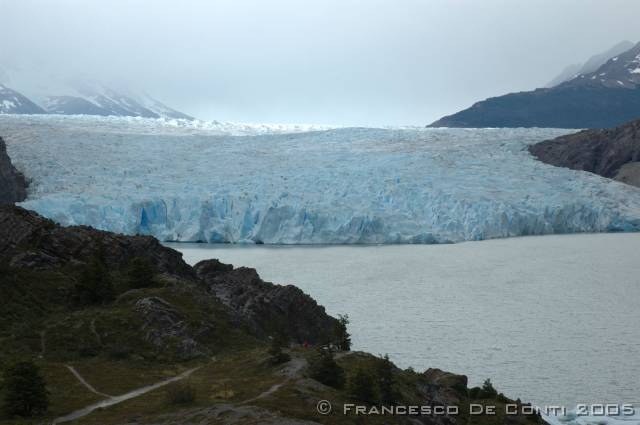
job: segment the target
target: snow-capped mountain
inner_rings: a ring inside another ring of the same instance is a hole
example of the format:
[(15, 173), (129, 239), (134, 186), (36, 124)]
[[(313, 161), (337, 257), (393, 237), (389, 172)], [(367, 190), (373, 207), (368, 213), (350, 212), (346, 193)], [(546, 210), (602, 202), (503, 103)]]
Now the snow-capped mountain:
[(68, 89), (69, 95), (62, 95), (46, 96), (43, 100), (43, 105), (47, 112), (57, 114), (79, 114), (109, 116), (127, 116), (151, 118), (161, 118), (194, 119), (188, 115), (173, 109), (145, 94), (139, 95), (116, 90), (99, 84), (82, 83)]
[(605, 63), (610, 59), (621, 54), (634, 47), (634, 43), (627, 41), (622, 41), (606, 51), (591, 57), (583, 64), (573, 64), (566, 67), (561, 73), (548, 83), (545, 87), (553, 87), (577, 77), (579, 75), (592, 73)]
[(75, 80), (50, 74), (33, 74), (32, 68), (20, 69), (9, 68), (0, 70), (0, 113), (24, 114), (39, 113), (74, 115), (121, 116), (134, 117), (184, 119), (190, 120), (194, 118), (170, 107), (145, 93), (139, 93), (133, 90), (117, 88), (113, 86), (87, 80)]
[(40, 107), (19, 92), (7, 87), (0, 83), (0, 114), (36, 114), (47, 113), (44, 109)]
[(610, 88), (616, 88), (635, 89), (640, 87), (640, 42), (630, 49), (609, 59), (602, 65), (592, 72), (580, 75), (564, 84), (574, 86), (582, 86), (586, 85), (593, 86), (598, 86)]

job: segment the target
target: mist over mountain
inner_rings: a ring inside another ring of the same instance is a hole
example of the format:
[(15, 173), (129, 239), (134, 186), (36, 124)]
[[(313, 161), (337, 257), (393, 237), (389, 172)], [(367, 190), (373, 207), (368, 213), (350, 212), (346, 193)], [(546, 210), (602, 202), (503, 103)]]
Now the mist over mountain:
[(41, 113), (72, 115), (124, 116), (154, 118), (193, 119), (194, 118), (168, 106), (146, 93), (115, 85), (111, 86), (86, 78), (81, 78), (70, 75), (57, 75), (46, 72), (34, 72), (39, 70), (8, 67), (0, 70), (0, 113), (30, 114)]
[(587, 74), (595, 71), (610, 59), (634, 47), (634, 42), (626, 40), (618, 43), (606, 51), (590, 57), (587, 61), (582, 64), (573, 64), (568, 66), (558, 75), (544, 87), (550, 88), (572, 79), (582, 74)]

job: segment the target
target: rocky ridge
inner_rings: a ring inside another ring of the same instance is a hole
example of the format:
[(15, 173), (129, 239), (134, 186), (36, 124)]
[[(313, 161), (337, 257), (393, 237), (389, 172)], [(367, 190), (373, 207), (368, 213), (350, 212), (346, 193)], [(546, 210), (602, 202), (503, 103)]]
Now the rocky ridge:
[(26, 197), (27, 182), (25, 178), (13, 165), (7, 153), (6, 145), (3, 139), (0, 136), (0, 205), (5, 204), (11, 204), (23, 201)]
[(591, 172), (609, 178), (640, 187), (640, 118), (613, 129), (587, 130), (534, 144), (529, 147), (529, 152), (543, 162), (556, 166)]

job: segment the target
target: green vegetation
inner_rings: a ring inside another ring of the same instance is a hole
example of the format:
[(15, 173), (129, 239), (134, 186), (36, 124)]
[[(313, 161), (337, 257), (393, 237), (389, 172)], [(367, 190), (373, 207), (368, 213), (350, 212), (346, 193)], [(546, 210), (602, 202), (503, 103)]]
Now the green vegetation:
[(4, 396), (3, 411), (6, 416), (11, 417), (17, 416), (26, 418), (44, 414), (47, 410), (49, 404), (47, 391), (45, 382), (37, 365), (30, 361), (19, 361), (6, 369), (3, 376)]
[(322, 347), (317, 350), (316, 355), (310, 360), (309, 373), (310, 377), (328, 386), (335, 388), (343, 388), (345, 383), (345, 374), (343, 369), (334, 360), (332, 351), (326, 347)]
[(374, 390), (375, 386), (375, 380), (371, 373), (362, 368), (357, 368), (349, 377), (347, 384), (347, 389), (349, 396), (356, 400), (357, 400), (372, 404), (376, 402), (377, 398)]

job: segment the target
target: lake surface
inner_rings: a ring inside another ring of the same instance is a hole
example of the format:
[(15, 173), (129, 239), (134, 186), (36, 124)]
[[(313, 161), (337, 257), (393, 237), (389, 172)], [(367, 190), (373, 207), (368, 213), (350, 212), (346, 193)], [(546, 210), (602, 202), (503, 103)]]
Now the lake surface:
[(468, 375), (471, 385), (478, 385), (487, 377), (508, 396), (544, 405), (608, 402), (640, 404), (640, 234), (585, 234), (516, 238), (445, 245), (321, 246), (255, 246), (188, 244), (167, 244), (183, 253), (186, 261), (192, 264), (203, 259), (217, 258), (226, 263), (256, 268), (263, 279), (282, 284), (295, 284), (325, 306), (330, 314), (349, 314), (354, 349), (389, 355), (401, 367), (412, 367), (419, 371), (433, 367)]

